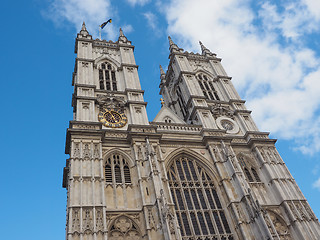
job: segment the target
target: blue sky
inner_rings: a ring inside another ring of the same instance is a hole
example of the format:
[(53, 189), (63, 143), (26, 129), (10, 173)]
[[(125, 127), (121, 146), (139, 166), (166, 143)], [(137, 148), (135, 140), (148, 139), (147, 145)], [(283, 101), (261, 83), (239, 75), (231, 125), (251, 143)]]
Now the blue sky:
[(26, 1), (19, 0), (2, 2), (1, 27), (1, 52), (0, 56), (2, 92), (1, 143), (1, 183), (2, 195), (0, 202), (2, 207), (0, 228), (4, 239), (46, 240), (63, 239), (65, 234), (65, 223), (66, 191), (61, 187), (63, 167), (68, 156), (64, 154), (65, 135), (68, 121), (72, 119), (71, 96), (72, 92), (71, 79), (75, 61), (74, 40), (84, 20), (93, 37), (98, 38), (98, 25), (110, 18), (114, 20), (103, 32), (103, 39), (117, 40), (119, 27), (123, 28), (125, 34), (135, 45), (135, 55), (141, 83), (148, 106), (149, 121), (153, 119), (160, 108), (158, 92), (159, 78), (159, 64), (166, 68), (168, 61), (168, 34), (181, 47), (188, 51), (199, 52), (199, 40), (223, 59), (222, 63), (242, 98), (247, 101), (247, 107), (253, 111), (253, 116), (261, 131), (271, 131), (271, 138), (278, 138), (277, 148), (317, 216), (320, 217), (320, 158), (320, 93), (320, 2), (316, 0), (282, 1), (227, 0), (223, 1), (213, 0), (117, 0), (60, 0), (44, 1), (36, 0)]

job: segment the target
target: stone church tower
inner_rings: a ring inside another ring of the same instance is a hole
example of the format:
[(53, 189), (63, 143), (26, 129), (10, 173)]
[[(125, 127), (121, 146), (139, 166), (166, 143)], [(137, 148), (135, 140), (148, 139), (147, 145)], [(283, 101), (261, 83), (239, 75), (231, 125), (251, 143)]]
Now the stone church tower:
[(178, 47), (169, 37), (170, 61), (166, 73), (160, 66), (160, 92), (163, 97), (161, 109), (153, 121), (149, 122), (138, 74), (133, 52), (134, 47), (121, 31), (117, 42), (93, 39), (84, 24), (76, 39), (75, 50), (77, 55), (72, 83), (74, 87), (72, 102), (74, 116), (67, 131), (66, 152), (70, 156), (64, 169), (63, 185), (67, 190), (67, 213), (66, 240), (196, 240), (313, 239), (320, 239), (319, 222), (274, 146), (276, 140), (268, 138), (268, 133), (259, 131), (246, 108), (221, 64), (221, 60), (200, 42), (202, 53), (190, 53)]

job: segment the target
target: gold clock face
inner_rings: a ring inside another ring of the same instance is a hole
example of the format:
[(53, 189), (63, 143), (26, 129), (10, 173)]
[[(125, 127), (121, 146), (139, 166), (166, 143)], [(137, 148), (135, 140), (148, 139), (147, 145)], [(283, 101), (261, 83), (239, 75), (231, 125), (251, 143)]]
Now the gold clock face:
[(103, 123), (106, 127), (115, 128), (120, 128), (126, 125), (127, 121), (127, 117), (126, 116), (120, 109), (106, 108), (101, 111), (100, 112), (98, 116), (99, 121)]

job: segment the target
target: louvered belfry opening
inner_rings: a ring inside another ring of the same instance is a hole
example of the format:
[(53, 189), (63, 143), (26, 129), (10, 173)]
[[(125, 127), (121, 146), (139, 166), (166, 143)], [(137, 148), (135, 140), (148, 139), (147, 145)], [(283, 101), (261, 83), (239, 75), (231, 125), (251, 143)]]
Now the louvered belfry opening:
[(169, 184), (175, 207), (177, 218), (183, 239), (189, 240), (193, 239), (228, 240), (234, 240), (223, 209), (215, 188), (214, 182), (207, 172), (194, 160), (186, 156), (184, 156), (176, 159), (171, 165), (168, 172)]
[(215, 89), (213, 81), (209, 77), (204, 74), (200, 73), (202, 74), (198, 74), (197, 77), (199, 85), (205, 97), (210, 100), (220, 100), (220, 99), (216, 90)]
[(102, 63), (99, 67), (99, 88), (102, 90), (117, 91), (117, 86), (115, 70), (109, 63)]
[(131, 180), (130, 169), (126, 160), (119, 154), (114, 154), (110, 156), (107, 159), (105, 166), (105, 180), (107, 184), (124, 184), (122, 183), (130, 184)]

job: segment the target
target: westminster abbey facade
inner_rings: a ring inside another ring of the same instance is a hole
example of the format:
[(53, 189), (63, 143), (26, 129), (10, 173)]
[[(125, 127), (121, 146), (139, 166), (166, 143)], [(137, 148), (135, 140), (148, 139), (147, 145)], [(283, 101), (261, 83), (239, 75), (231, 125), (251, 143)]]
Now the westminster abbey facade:
[(121, 30), (118, 41), (93, 40), (84, 23), (76, 38), (75, 51), (77, 55), (72, 82), (74, 89), (72, 100), (74, 116), (67, 131), (66, 152), (70, 156), (64, 169), (63, 184), (67, 191), (67, 213), (66, 240), (233, 240), (276, 239), (287, 240), (320, 239), (320, 229), (319, 222), (276, 149), (275, 140), (268, 137), (268, 133), (259, 131), (247, 109), (221, 64), (221, 60), (200, 42), (201, 54), (188, 52), (178, 47), (169, 36), (169, 64), (166, 73), (160, 65), (160, 93), (163, 97), (161, 109), (153, 121), (148, 120), (147, 112), (133, 51), (134, 47)]

